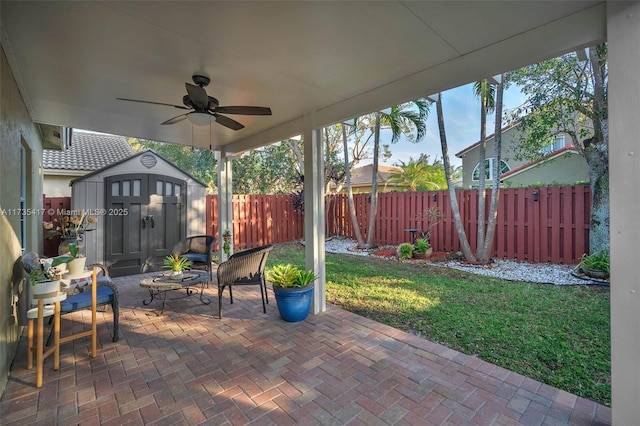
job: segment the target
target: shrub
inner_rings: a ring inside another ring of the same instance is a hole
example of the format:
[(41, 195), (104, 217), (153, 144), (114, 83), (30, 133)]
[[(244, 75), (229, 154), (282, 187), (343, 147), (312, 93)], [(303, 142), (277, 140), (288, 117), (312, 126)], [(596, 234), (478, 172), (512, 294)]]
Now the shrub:
[(413, 255), (414, 246), (410, 243), (403, 243), (398, 246), (397, 253), (398, 251), (398, 257), (401, 259), (410, 259)]
[(415, 240), (415, 244), (414, 251), (420, 253), (424, 253), (431, 247), (429, 241), (425, 239), (422, 238)]

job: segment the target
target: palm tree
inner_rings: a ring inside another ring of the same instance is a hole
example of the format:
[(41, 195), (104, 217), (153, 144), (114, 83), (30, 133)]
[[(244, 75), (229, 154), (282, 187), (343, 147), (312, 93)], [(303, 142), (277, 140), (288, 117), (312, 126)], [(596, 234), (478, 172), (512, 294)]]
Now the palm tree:
[[(351, 169), (353, 165), (349, 161), (349, 154), (347, 133), (345, 124), (341, 123), (344, 154), (346, 188), (349, 210), (353, 228), (354, 228), (354, 232), (359, 248), (363, 248), (365, 245), (357, 219), (351, 183)], [(354, 123), (354, 127), (356, 127), (355, 122)]]
[(459, 238), (463, 254), (468, 261), (477, 261), (472, 251), (463, 226), (454, 186), (452, 183), (452, 171), (450, 163), (444, 121), (442, 106), (442, 93), (437, 94), (436, 104), (438, 123), (442, 154), (448, 188), (451, 207), (457, 234)]
[(478, 260), (483, 263), (488, 263), (490, 259), (495, 231), (497, 215), (497, 209), (499, 196), (500, 174), (501, 152), (502, 117), (503, 91), (504, 87), (502, 83), (503, 75), (500, 75), (499, 81), (497, 85), (496, 95), (494, 104), (495, 116), (494, 147), (493, 175), (491, 201), (489, 215), (489, 220), (483, 245), (478, 247)]
[(395, 184), (406, 188), (411, 191), (424, 190), (438, 190), (446, 188), (446, 179), (442, 162), (434, 160), (433, 164), (429, 164), (429, 156), (421, 154), (417, 161), (410, 157), (408, 164), (401, 161), (400, 171), (391, 171), (386, 184)]
[(479, 181), (478, 220), (476, 256), (480, 257), (485, 239), (485, 207), (486, 191), (485, 193), (486, 181), (486, 116), (488, 112), (492, 112), (495, 107), (495, 87), (486, 79), (475, 82), (474, 87), (474, 93), (480, 98), (481, 104), (481, 131), (479, 147)]
[[(428, 116), (429, 104), (423, 99), (418, 99), (413, 101), (391, 107), (390, 112), (386, 113), (379, 111), (374, 114), (374, 145), (372, 171), (371, 206), (370, 210), (369, 225), (367, 235), (367, 246), (372, 248), (374, 239), (378, 192), (377, 176), (378, 174), (378, 162), (380, 147), (380, 131), (382, 126), (391, 130), (392, 134), (391, 142), (394, 143), (398, 141), (401, 135), (407, 135), (411, 141), (418, 142), (426, 135), (426, 120)], [(414, 128), (416, 132), (415, 138), (412, 133)]]

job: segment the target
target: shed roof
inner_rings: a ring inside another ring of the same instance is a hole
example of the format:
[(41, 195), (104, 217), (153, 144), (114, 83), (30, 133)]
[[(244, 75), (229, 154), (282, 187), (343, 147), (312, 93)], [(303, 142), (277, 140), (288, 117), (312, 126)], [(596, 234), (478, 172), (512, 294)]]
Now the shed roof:
[(92, 133), (77, 131), (74, 130), (70, 147), (64, 150), (51, 150), (47, 149), (43, 150), (43, 169), (73, 170), (94, 171), (123, 160), (129, 157), (135, 153), (128, 143), (126, 137), (99, 133)]
[[(352, 186), (372, 185), (372, 165), (370, 164), (358, 168), (354, 168), (351, 173), (351, 182)], [(380, 164), (378, 168), (377, 180), (379, 184), (385, 184), (393, 171), (401, 171), (402, 169), (398, 167), (382, 165)]]

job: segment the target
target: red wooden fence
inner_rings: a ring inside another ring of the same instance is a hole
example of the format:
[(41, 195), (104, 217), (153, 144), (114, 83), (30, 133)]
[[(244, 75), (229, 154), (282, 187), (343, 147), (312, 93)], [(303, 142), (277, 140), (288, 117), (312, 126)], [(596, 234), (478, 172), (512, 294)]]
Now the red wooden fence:
[[(292, 205), (291, 196), (287, 195), (233, 195), (232, 203), (233, 207), (233, 226), (232, 233), (235, 251), (262, 245), (288, 242), (302, 238), (304, 234), (304, 216), (294, 211)], [(207, 233), (211, 235), (218, 235), (218, 226), (216, 218), (217, 214), (218, 200), (216, 195), (207, 195), (207, 220), (206, 225)]]
[[(514, 259), (537, 263), (545, 262), (571, 264), (577, 263), (584, 252), (588, 252), (589, 224), (591, 201), (589, 185), (576, 186), (527, 188), (503, 188), (500, 193), (493, 257)], [(428, 229), (428, 220), (422, 213), (433, 206), (444, 212), (445, 219), (431, 230), (432, 243), (436, 251), (459, 251), (460, 245), (451, 211), (448, 191), (430, 192), (403, 192), (379, 194), (374, 240), (376, 245), (396, 245), (410, 240), (409, 228)], [(234, 195), (234, 245), (239, 249), (265, 244), (279, 243), (303, 238), (303, 216), (293, 211), (291, 196)], [(326, 198), (326, 223), (327, 235), (340, 235), (355, 238), (348, 207), (346, 195), (333, 195)], [(478, 190), (457, 190), (456, 194), (462, 219), (472, 250), (476, 249), (478, 197)], [(354, 195), (358, 221), (363, 237), (367, 236), (370, 201), (369, 194)], [(216, 196), (209, 196), (207, 229), (215, 233)], [(486, 215), (488, 219), (491, 191), (487, 191)]]
[[(537, 263), (545, 262), (571, 264), (577, 264), (582, 254), (588, 251), (591, 198), (589, 185), (578, 186), (527, 188), (505, 188), (500, 190), (499, 208), (494, 243), (493, 257), (514, 259)], [(379, 193), (375, 235), (375, 245), (396, 245), (410, 240), (409, 228), (427, 229), (428, 221), (421, 213), (434, 206), (444, 213), (445, 219), (431, 230), (432, 243), (435, 251), (459, 251), (460, 245), (451, 212), (448, 191), (431, 192)], [(294, 212), (290, 195), (233, 195), (233, 229), (234, 247), (238, 250), (265, 244), (276, 244), (304, 238), (304, 215)], [(326, 198), (326, 223), (327, 235), (342, 235), (354, 238), (346, 195), (335, 195)], [(472, 249), (476, 247), (478, 190), (457, 190), (456, 194), (464, 227)], [(359, 227), (366, 240), (370, 203), (368, 194), (354, 195)], [(207, 199), (207, 234), (217, 235), (217, 196), (209, 195)], [(69, 199), (45, 198), (44, 208), (69, 208)], [(57, 243), (45, 241), (45, 250), (47, 243), (57, 248)], [(487, 191), (488, 201), (492, 191)]]
[[(44, 211), (43, 218), (43, 222), (51, 222), (54, 218), (59, 216), (57, 213), (64, 210), (69, 210), (71, 205), (71, 197), (43, 197), (43, 207)], [(46, 238), (46, 230), (43, 230), (45, 236), (44, 241), (44, 245), (42, 253), (46, 256), (58, 256), (58, 247), (60, 243), (60, 236), (55, 236), (50, 240)]]

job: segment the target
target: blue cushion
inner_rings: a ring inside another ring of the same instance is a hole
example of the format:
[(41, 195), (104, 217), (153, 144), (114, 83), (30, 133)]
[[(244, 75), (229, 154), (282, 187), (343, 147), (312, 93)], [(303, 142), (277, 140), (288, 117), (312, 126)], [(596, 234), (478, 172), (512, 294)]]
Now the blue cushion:
[[(68, 296), (66, 300), (62, 301), (60, 305), (62, 313), (68, 313), (79, 309), (90, 308), (91, 304), (91, 291), (88, 287), (84, 292)], [(113, 292), (111, 288), (104, 286), (97, 288), (97, 305), (113, 302)]]
[(205, 254), (189, 253), (184, 255), (182, 255), (191, 261), (194, 262), (207, 263), (209, 257)]

